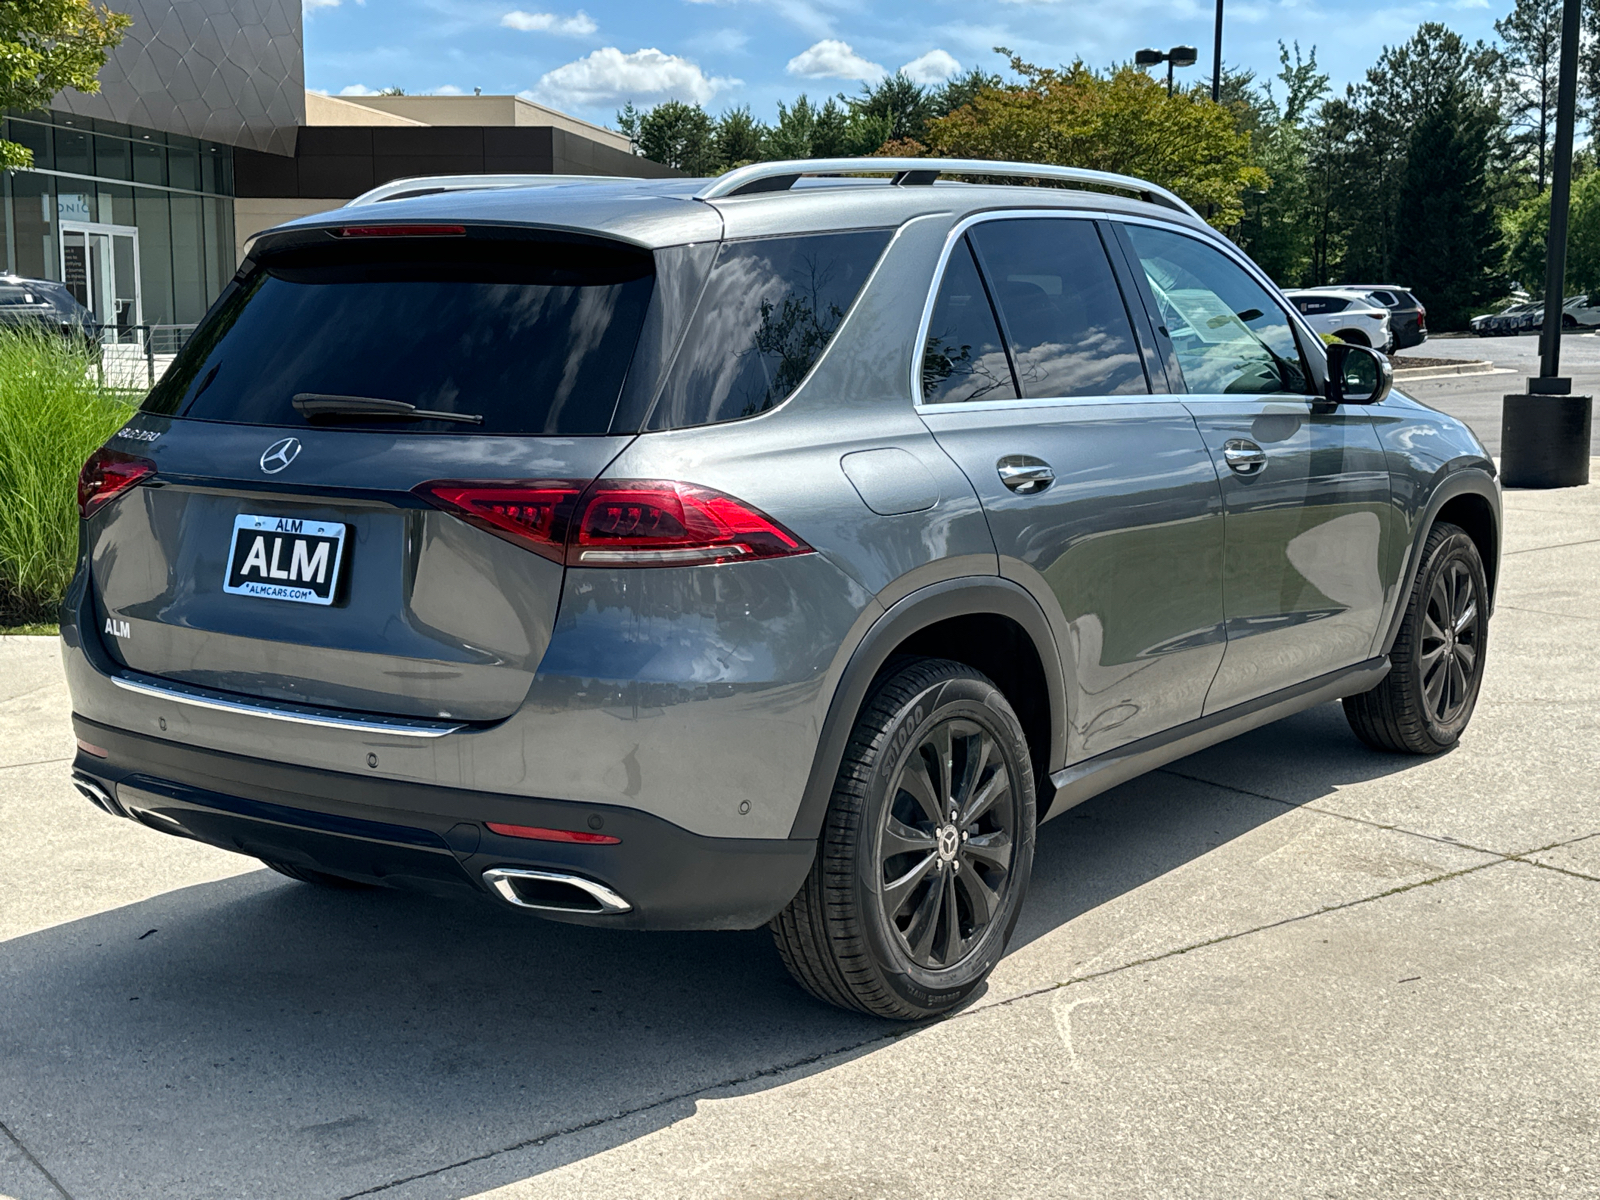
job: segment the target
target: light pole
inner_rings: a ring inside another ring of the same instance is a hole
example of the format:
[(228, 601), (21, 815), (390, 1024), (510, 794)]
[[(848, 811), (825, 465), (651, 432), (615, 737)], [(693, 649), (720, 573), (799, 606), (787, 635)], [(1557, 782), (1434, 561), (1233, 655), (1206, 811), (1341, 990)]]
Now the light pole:
[(1220, 89), (1222, 62), (1223, 0), (1216, 0), (1215, 14), (1212, 92), (1213, 103), (1220, 103)]
[(1541, 487), (1577, 486), (1588, 482), (1592, 411), (1592, 397), (1572, 394), (1572, 378), (1559, 376), (1568, 218), (1580, 24), (1580, 0), (1564, 0), (1559, 64), (1556, 130), (1552, 179), (1540, 375), (1527, 381), (1527, 394), (1505, 396), (1502, 416), (1501, 479), (1506, 486)]
[(1175, 46), (1164, 52), (1153, 49), (1143, 49), (1136, 51), (1134, 62), (1139, 66), (1154, 66), (1165, 62), (1167, 66), (1167, 92), (1169, 97), (1173, 94), (1174, 82), (1172, 68), (1194, 66), (1198, 57), (1198, 50), (1192, 46)]

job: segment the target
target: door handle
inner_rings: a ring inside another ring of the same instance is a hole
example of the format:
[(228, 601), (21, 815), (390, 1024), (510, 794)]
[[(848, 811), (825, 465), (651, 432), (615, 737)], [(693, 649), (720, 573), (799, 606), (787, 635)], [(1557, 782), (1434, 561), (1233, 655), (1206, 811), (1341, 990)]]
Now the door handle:
[(1002, 482), (1009, 490), (1024, 495), (1038, 494), (1050, 486), (1055, 477), (1049, 464), (1040, 459), (1026, 455), (1007, 455), (997, 461), (996, 468)]
[(1246, 439), (1230, 439), (1224, 443), (1223, 456), (1227, 465), (1234, 473), (1244, 476), (1254, 476), (1262, 471), (1267, 461), (1266, 452), (1257, 444)]

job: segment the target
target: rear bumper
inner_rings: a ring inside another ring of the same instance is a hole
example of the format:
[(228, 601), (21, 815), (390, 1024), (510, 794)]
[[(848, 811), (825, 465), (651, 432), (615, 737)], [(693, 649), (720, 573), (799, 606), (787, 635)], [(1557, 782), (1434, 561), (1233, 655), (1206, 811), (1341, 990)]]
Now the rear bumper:
[[(815, 840), (713, 838), (696, 835), (668, 821), (628, 808), (501, 795), (293, 766), (132, 734), (74, 715), (78, 737), (108, 752), (105, 759), (78, 752), (74, 775), (101, 788), (112, 804), (95, 803), (165, 833), (188, 837), (227, 850), (370, 882), (437, 893), (470, 892), (504, 899), (508, 892), (485, 883), (484, 872), (503, 867), (519, 881), (523, 870), (577, 878), (623, 898), (628, 911), (528, 909), (555, 920), (636, 929), (751, 929), (768, 921), (796, 894), (814, 857)], [(620, 840), (616, 845), (572, 844), (501, 836), (487, 829), (487, 822), (607, 834)], [(524, 893), (533, 902), (565, 904), (577, 890), (529, 886)]]

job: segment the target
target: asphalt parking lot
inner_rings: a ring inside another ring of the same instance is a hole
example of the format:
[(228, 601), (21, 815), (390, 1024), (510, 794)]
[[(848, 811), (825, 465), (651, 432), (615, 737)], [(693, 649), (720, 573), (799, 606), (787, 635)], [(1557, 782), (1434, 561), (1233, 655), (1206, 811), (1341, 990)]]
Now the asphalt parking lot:
[(911, 1030), (817, 1006), (790, 984), (765, 933), (646, 935), (560, 927), (489, 906), (384, 893), (333, 893), (288, 881), (248, 861), (99, 815), (70, 788), (68, 704), (53, 639), (0, 638), (0, 1196), (23, 1200), (225, 1197), (726, 1197), (819, 1200), (847, 1197), (1582, 1197), (1600, 1188), (1600, 647), (1600, 484), (1583, 489), (1507, 493), (1506, 555), (1480, 708), (1462, 745), (1436, 760), (1389, 757), (1364, 750), (1330, 704), (1197, 755), (1095, 800), (1041, 829), (1035, 881), (1012, 949), (975, 1005), (953, 1018)]

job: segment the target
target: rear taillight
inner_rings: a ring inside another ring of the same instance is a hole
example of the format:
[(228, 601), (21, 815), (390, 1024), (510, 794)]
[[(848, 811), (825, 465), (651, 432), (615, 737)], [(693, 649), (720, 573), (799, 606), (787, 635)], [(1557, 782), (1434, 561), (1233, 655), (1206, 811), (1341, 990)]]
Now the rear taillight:
[(645, 567), (701, 565), (780, 557), (813, 552), (806, 543), (755, 508), (715, 490), (681, 482), (652, 480), (605, 480), (586, 485), (580, 481), (540, 481), (523, 484), (435, 481), (419, 485), (414, 491), (431, 504), (543, 556), (573, 566)]
[(811, 552), (809, 546), (759, 511), (725, 494), (694, 485), (667, 481), (601, 481), (585, 496), (568, 540), (567, 563), (574, 566), (656, 566), (695, 565), (787, 556)]
[(610, 845), (620, 844), (621, 839), (614, 836), (588, 832), (487, 822), (486, 827), (498, 835), (534, 840), (581, 844)]
[(492, 484), (457, 481), (432, 481), (418, 486), (413, 491), (432, 504), (464, 520), (556, 562), (563, 562), (570, 516), (588, 481), (535, 481)]
[(1426, 330), (1426, 308), (1419, 303), (1418, 308), (1418, 320), (1419, 330)]
[(78, 484), (78, 504), (81, 517), (87, 518), (104, 505), (127, 490), (154, 475), (156, 468), (154, 461), (106, 448), (101, 448), (92, 454), (81, 469)]

